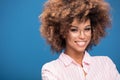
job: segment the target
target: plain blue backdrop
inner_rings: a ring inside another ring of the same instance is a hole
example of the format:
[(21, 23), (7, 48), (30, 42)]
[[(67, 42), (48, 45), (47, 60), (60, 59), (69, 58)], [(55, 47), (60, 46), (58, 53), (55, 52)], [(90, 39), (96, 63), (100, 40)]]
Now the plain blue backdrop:
[[(57, 55), (52, 55), (50, 49), (50, 48), (46, 43), (45, 41), (41, 36), (39, 32), (39, 28), (40, 24), (38, 17), (40, 13), (41, 13), (43, 8), (43, 3), (47, 0), (0, 0), (0, 80), (41, 80), (41, 68), (43, 64), (47, 62), (57, 58), (59, 56)], [(101, 42), (98, 46), (94, 47), (92, 51), (90, 51), (91, 55), (102, 55), (109, 56), (113, 61), (116, 65), (119, 72), (120, 72), (120, 10), (119, 8), (120, 4), (120, 0), (107, 0), (110, 4), (112, 8), (111, 12), (112, 16), (111, 15), (112, 21), (112, 28), (110, 29), (108, 29), (108, 34)]]

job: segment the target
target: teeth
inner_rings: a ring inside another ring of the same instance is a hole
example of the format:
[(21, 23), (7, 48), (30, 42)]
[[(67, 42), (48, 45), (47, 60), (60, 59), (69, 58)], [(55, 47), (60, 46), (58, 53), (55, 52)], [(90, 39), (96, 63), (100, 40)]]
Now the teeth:
[(85, 42), (75, 42), (80, 46), (84, 46), (85, 44)]

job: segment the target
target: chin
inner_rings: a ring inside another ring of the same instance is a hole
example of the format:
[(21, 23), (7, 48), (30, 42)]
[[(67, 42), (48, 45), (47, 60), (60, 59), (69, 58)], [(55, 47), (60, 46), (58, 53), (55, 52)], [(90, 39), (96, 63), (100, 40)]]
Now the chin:
[(77, 52), (85, 52), (85, 48), (80, 48), (82, 49), (78, 49)]

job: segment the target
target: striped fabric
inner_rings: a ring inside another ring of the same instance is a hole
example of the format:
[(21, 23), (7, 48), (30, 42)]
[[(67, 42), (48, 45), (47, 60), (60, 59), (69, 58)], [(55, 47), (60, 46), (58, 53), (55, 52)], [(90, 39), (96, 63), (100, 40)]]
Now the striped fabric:
[[(120, 80), (120, 75), (117, 70), (115, 65), (114, 64), (111, 60), (111, 59), (105, 56), (90, 56), (88, 52), (85, 52), (85, 54), (82, 62), (83, 66), (83, 67), (81, 66), (77, 63), (70, 57), (67, 55), (63, 53), (61, 53), (60, 57), (58, 59), (45, 64), (44, 66), (43, 64), (42, 71), (42, 80)], [(85, 74), (86, 72), (86, 76)]]

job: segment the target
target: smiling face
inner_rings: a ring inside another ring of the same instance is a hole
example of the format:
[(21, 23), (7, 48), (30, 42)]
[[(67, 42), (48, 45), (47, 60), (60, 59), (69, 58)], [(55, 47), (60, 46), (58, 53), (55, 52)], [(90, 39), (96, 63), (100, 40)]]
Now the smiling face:
[(83, 53), (87, 47), (90, 42), (92, 34), (91, 36), (91, 27), (90, 20), (89, 19), (83, 22), (80, 22), (76, 19), (74, 19), (69, 30), (68, 31), (67, 35), (65, 36), (66, 44), (66, 51), (73, 52), (77, 53), (75, 52), (81, 53), (82, 52)]

